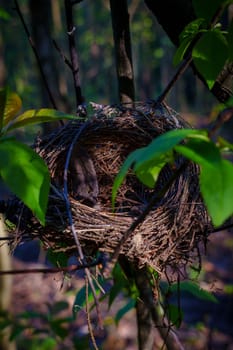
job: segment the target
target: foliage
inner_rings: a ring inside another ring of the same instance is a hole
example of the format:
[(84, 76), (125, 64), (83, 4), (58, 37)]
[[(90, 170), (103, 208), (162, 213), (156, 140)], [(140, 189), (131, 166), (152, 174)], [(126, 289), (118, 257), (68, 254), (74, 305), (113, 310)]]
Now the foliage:
[(225, 7), (232, 3), (232, 0), (216, 0), (211, 2), (211, 7), (207, 0), (203, 1), (198, 0), (194, 0), (193, 5), (198, 18), (187, 25), (180, 35), (180, 45), (175, 53), (173, 63), (177, 64), (181, 62), (189, 49), (191, 48), (192, 59), (197, 69), (204, 78), (210, 90), (213, 86), (217, 77), (227, 60), (232, 60), (232, 50), (233, 42), (232, 23), (231, 23), (228, 31), (222, 30), (220, 23), (215, 23), (215, 16), (218, 11), (222, 13)]
[(46, 165), (42, 159), (29, 146), (17, 141), (12, 137), (7, 136), (9, 132), (18, 128), (45, 122), (63, 119), (74, 119), (74, 116), (50, 109), (30, 110), (18, 115), (19, 110), (21, 109), (22, 103), (21, 99), (16, 93), (12, 92), (7, 88), (0, 90), (0, 175), (11, 191), (17, 195), (33, 212), (41, 223), (45, 225), (45, 220), (50, 184), (50, 176)]
[[(160, 172), (166, 163), (172, 163), (175, 167), (175, 160), (178, 154), (182, 155), (200, 166), (200, 189), (204, 200), (214, 225), (219, 226), (228, 218), (233, 214), (233, 205), (232, 201), (233, 191), (233, 184), (231, 179), (233, 178), (233, 164), (229, 161), (223, 158), (220, 151), (231, 151), (233, 146), (222, 140), (216, 144), (210, 139), (205, 131), (192, 129), (184, 129), (180, 130), (172, 130), (158, 137), (147, 146), (133, 152), (128, 156), (114, 182), (112, 194), (113, 207), (114, 205), (117, 191), (122, 183), (130, 167), (131, 167), (140, 181), (150, 188), (154, 188)], [(211, 181), (214, 177), (215, 181)], [(184, 143), (180, 144), (181, 140)]]

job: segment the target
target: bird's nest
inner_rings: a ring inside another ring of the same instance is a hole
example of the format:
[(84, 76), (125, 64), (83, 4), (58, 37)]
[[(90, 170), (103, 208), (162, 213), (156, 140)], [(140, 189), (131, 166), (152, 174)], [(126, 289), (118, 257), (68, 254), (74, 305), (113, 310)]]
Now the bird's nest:
[[(98, 251), (110, 253), (114, 252), (122, 237), (132, 223), (143, 211), (154, 192), (164, 187), (174, 173), (174, 166), (166, 166), (162, 172), (154, 190), (147, 189), (138, 180), (131, 171), (119, 190), (116, 202), (116, 212), (112, 213), (111, 200), (111, 193), (114, 179), (128, 154), (134, 150), (150, 143), (154, 138), (168, 130), (187, 127), (186, 123), (172, 110), (164, 105), (157, 105), (149, 103), (137, 103), (133, 109), (125, 106), (94, 106), (92, 117), (84, 121), (72, 121), (48, 136), (37, 140), (35, 149), (46, 162), (50, 171), (52, 182), (47, 215), (46, 226), (42, 227), (33, 216), (20, 208), (17, 215), (20, 222), (18, 226), (18, 238), (25, 239), (39, 238), (46, 248), (50, 248), (55, 251), (64, 251), (70, 254), (76, 253), (77, 248), (68, 219), (66, 202), (63, 195), (64, 187), (64, 172), (68, 152), (72, 149), (70, 164), (67, 175), (67, 179), (70, 207), (75, 230), (82, 247), (84, 254), (94, 256)], [(163, 197), (158, 201), (142, 223), (136, 229), (121, 248), (121, 253), (139, 266), (147, 264), (160, 271), (167, 267), (180, 268), (194, 261), (199, 254), (199, 244), (205, 242), (210, 226), (209, 219), (200, 196), (198, 181), (198, 167), (190, 162), (172, 184)], [(176, 165), (182, 164), (183, 159), (179, 158)], [(69, 147), (76, 140), (74, 148)]]

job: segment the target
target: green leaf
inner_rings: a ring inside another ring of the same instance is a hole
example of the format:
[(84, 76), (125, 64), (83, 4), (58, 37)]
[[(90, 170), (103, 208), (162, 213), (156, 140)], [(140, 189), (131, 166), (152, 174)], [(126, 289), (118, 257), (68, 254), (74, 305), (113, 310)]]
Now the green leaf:
[(189, 38), (189, 37), (183, 40), (177, 49), (173, 58), (173, 65), (175, 66), (179, 64), (183, 59), (186, 52), (192, 42), (193, 37)]
[[(85, 306), (86, 302), (86, 286), (83, 286), (78, 292), (76, 295), (75, 300), (73, 306), (73, 317), (75, 318), (77, 313)], [(89, 304), (93, 302), (94, 301), (94, 297), (92, 292), (90, 288), (88, 290), (88, 302)], [(100, 292), (100, 290), (97, 286), (95, 289), (97, 296)]]
[(4, 132), (29, 125), (37, 124), (47, 122), (52, 122), (58, 120), (64, 119), (73, 120), (80, 119), (76, 116), (72, 115), (61, 112), (53, 109), (49, 109), (43, 108), (44, 109), (32, 110), (28, 110), (22, 114), (20, 115), (15, 119), (10, 124), (6, 126)]
[(233, 213), (233, 180), (233, 164), (226, 160), (222, 160), (219, 164), (210, 166), (206, 166), (202, 167), (200, 175), (200, 187), (203, 198), (214, 225), (215, 226), (219, 226), (223, 224)]
[(184, 145), (178, 145), (174, 148), (179, 153), (197, 163), (201, 166), (200, 177), (200, 189), (205, 203), (214, 225), (219, 226), (228, 218), (233, 214), (233, 200), (232, 202), (233, 194), (233, 164), (228, 161), (222, 159), (219, 150), (213, 142), (199, 139), (191, 139)]
[(127, 157), (114, 181), (112, 192), (112, 204), (114, 208), (117, 192), (120, 186), (124, 180), (128, 171), (131, 166), (138, 177), (147, 187), (153, 188), (155, 184), (159, 174), (162, 168), (165, 164), (173, 159), (173, 148), (186, 137), (199, 137), (206, 138), (206, 132), (198, 130), (190, 129), (179, 129), (175, 130), (171, 130), (166, 133), (159, 136), (155, 139), (146, 147), (140, 148), (133, 152)]
[(201, 27), (204, 22), (203, 18), (198, 18), (187, 25), (184, 29), (179, 36), (179, 40), (180, 44), (175, 53), (173, 60), (173, 64), (176, 65), (180, 63), (182, 61), (187, 50), (190, 46), (197, 34), (198, 34)]
[(3, 88), (5, 89), (0, 89), (0, 130), (10, 121), (14, 118), (21, 108), (22, 104), (22, 102), (20, 98), (16, 93), (12, 92), (11, 92), (9, 88)]
[(0, 8), (0, 18), (5, 20), (9, 20), (11, 17), (9, 13), (1, 7)]
[(167, 316), (169, 321), (174, 325), (178, 328), (182, 325), (181, 324), (183, 317), (183, 313), (181, 309), (177, 306), (169, 303), (167, 306), (166, 311)]
[(128, 303), (127, 303), (119, 310), (118, 311), (115, 317), (115, 321), (117, 325), (121, 319), (122, 319), (124, 315), (135, 307), (136, 301), (135, 299), (130, 299)]
[(51, 305), (50, 310), (50, 312), (53, 316), (58, 314), (62, 311), (69, 309), (69, 303), (67, 301), (63, 300), (59, 301), (58, 301)]
[(232, 61), (233, 61), (233, 19), (232, 19), (229, 27), (227, 37), (229, 52), (229, 60)]
[(182, 145), (177, 145), (175, 148), (176, 151), (184, 156), (202, 166), (214, 166), (216, 163), (216, 167), (222, 160), (221, 155), (219, 150), (215, 144), (212, 141), (199, 139), (195, 138), (197, 139), (190, 139), (186, 144)]
[(192, 51), (192, 56), (194, 64), (199, 72), (204, 78), (210, 90), (212, 88), (218, 75), (223, 67), (228, 57), (228, 45), (226, 39), (222, 33), (219, 30), (215, 29), (211, 30), (205, 32), (200, 38), (195, 45)]
[(229, 0), (192, 0), (193, 7), (198, 18), (204, 18), (206, 21), (210, 23), (213, 17), (217, 11), (221, 6), (225, 6), (230, 3)]
[(148, 187), (153, 188), (155, 184), (159, 174), (164, 165), (169, 162), (173, 161), (173, 148), (186, 137), (192, 137), (196, 136), (201, 137), (206, 137), (204, 132), (198, 130), (188, 129), (179, 129), (177, 130), (173, 130), (161, 135), (151, 142), (147, 147), (143, 148), (136, 160), (133, 169), (140, 180)]
[(218, 303), (218, 301), (215, 296), (211, 293), (201, 288), (200, 287), (199, 285), (194, 282), (190, 281), (181, 281), (178, 288), (177, 283), (175, 283), (169, 287), (170, 291), (175, 292), (177, 292), (178, 289), (181, 291), (185, 291), (190, 293), (194, 296), (200, 299), (216, 303)]
[(29, 147), (13, 139), (0, 140), (0, 174), (4, 181), (13, 193), (14, 193), (28, 206), (43, 225), (45, 224), (45, 217), (47, 206), (50, 183), (50, 178), (48, 168), (42, 159)]
[(67, 337), (69, 333), (69, 329), (68, 327), (64, 327), (64, 323), (68, 325), (67, 326), (69, 325), (68, 319), (57, 319), (55, 320), (51, 320), (49, 323), (52, 330), (52, 331), (62, 339), (63, 339)]
[(233, 144), (228, 142), (228, 141), (221, 137), (218, 137), (217, 142), (220, 149), (224, 151), (229, 151), (233, 152)]
[(55, 252), (51, 249), (49, 249), (47, 253), (47, 257), (50, 263), (51, 262), (54, 266), (65, 267), (67, 266), (68, 259), (68, 255), (65, 253), (61, 251), (62, 252)]
[(192, 40), (199, 32), (202, 27), (205, 23), (204, 19), (202, 18), (197, 18), (185, 26), (185, 27), (179, 36), (179, 39), (180, 43), (186, 39)]
[[(48, 338), (41, 340), (40, 344), (38, 344), (38, 348), (36, 349), (45, 350), (53, 350), (57, 349), (57, 342), (54, 338), (50, 337), (46, 337)], [(34, 347), (32, 348), (35, 350)]]

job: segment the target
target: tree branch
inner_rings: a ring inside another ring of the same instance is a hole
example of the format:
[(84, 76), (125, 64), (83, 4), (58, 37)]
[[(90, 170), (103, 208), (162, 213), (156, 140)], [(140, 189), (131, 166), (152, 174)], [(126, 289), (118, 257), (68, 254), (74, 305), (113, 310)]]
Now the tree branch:
[(80, 80), (79, 75), (79, 62), (78, 55), (76, 49), (75, 35), (76, 29), (73, 18), (73, 2), (70, 0), (65, 0), (65, 10), (66, 16), (67, 30), (69, 45), (70, 55), (72, 67), (73, 80), (76, 99), (76, 110), (78, 114), (82, 113), (86, 114), (84, 108), (83, 109), (84, 98), (82, 95)]
[(121, 103), (128, 103), (132, 105), (135, 99), (134, 77), (133, 68), (131, 46), (128, 9), (127, 0), (110, 0), (111, 13), (113, 33), (115, 50), (116, 63), (118, 83), (119, 97)]

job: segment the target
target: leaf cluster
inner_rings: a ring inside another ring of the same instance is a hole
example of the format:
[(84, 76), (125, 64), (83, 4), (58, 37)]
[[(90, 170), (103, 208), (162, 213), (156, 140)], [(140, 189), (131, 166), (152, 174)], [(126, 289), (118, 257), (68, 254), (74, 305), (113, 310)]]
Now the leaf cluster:
[(18, 114), (22, 106), (22, 102), (19, 96), (15, 93), (10, 91), (8, 87), (0, 90), (0, 176), (12, 192), (17, 195), (24, 204), (30, 208), (41, 224), (45, 224), (45, 220), (50, 184), (50, 175), (46, 164), (36, 152), (30, 147), (18, 141), (13, 137), (7, 135), (12, 131), (25, 126), (65, 119), (75, 119), (73, 115), (66, 114), (56, 110), (48, 109), (29, 110), (21, 114)]
[(230, 3), (232, 3), (232, 0), (213, 0), (210, 5), (209, 0), (193, 0), (193, 4), (197, 17), (197, 18), (186, 26), (180, 35), (179, 40), (180, 40), (180, 44), (174, 56), (173, 63), (177, 66), (191, 51), (191, 56), (194, 64), (197, 70), (204, 78), (210, 90), (212, 88), (219, 74), (226, 62), (233, 61), (233, 22), (232, 20), (227, 31), (222, 30), (221, 24), (216, 21), (221, 15)]

